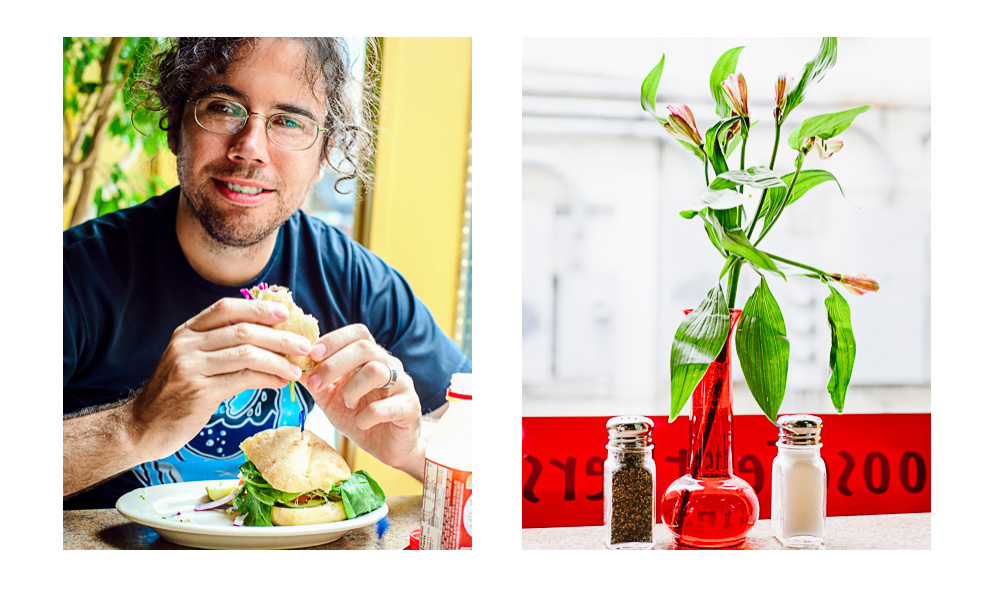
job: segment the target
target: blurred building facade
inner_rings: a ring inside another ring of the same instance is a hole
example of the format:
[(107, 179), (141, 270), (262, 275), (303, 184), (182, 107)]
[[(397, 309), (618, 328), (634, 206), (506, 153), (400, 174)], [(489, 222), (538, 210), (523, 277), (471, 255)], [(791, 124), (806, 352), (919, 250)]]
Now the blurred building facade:
[[(595, 415), (629, 413), (668, 414), (670, 346), (684, 308), (694, 307), (715, 283), (723, 261), (708, 240), (699, 219), (685, 220), (677, 212), (704, 190), (703, 166), (640, 108), (639, 93), (642, 80), (665, 53), (657, 104), (662, 115), (667, 104), (690, 105), (702, 134), (717, 120), (707, 78), (719, 55), (733, 47), (744, 46), (737, 69), (747, 78), (753, 127), (747, 150), (747, 166), (767, 165), (772, 150), (774, 82), (781, 71), (795, 78), (819, 48), (819, 39), (562, 39), (525, 39), (523, 55), (523, 415)], [(826, 161), (810, 153), (803, 168), (828, 170), (838, 179), (844, 194), (832, 183), (821, 184), (786, 211), (760, 248), (832, 272), (869, 274), (882, 284), (879, 293), (857, 297), (840, 290), (849, 302), (858, 350), (846, 407), (848, 413), (930, 411), (930, 59), (929, 38), (840, 38), (837, 63), (809, 93), (783, 126), (775, 170), (779, 176), (793, 171), (793, 154), (786, 137), (806, 117), (872, 104), (841, 137), (845, 149)], [(830, 335), (823, 302), (828, 293), (823, 283), (790, 275), (788, 281), (768, 280), (783, 312), (792, 349), (788, 385), (782, 411), (833, 412), (827, 392)], [(760, 413), (737, 366), (733, 369), (736, 413)], [(750, 269), (743, 269), (737, 303), (741, 307), (759, 280)]]

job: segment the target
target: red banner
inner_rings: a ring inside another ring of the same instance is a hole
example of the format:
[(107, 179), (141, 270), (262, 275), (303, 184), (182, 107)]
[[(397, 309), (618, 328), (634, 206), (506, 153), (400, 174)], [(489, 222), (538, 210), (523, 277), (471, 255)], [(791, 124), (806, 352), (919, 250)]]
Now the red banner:
[[(823, 416), (822, 453), (828, 472), (827, 516), (930, 512), (930, 414), (885, 414), (831, 415)], [(602, 525), (603, 465), (607, 452), (606, 417), (524, 417), (523, 422), (522, 524), (524, 528)], [(771, 470), (776, 451), (777, 428), (762, 415), (737, 415), (734, 422), (733, 463), (735, 473), (753, 486), (759, 498), (761, 520), (770, 518)], [(688, 417), (680, 417), (670, 425), (664, 416), (652, 417), (657, 499), (661, 497), (671, 482), (683, 474), (687, 461)]]

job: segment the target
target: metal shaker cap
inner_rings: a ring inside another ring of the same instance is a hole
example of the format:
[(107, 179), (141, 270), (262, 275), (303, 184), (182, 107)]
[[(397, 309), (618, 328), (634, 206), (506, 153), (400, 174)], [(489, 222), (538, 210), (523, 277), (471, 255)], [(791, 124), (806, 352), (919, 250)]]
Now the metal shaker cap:
[(818, 416), (802, 414), (780, 416), (778, 419), (779, 435), (778, 443), (784, 445), (797, 446), (821, 445), (821, 436), (822, 420)]
[(620, 416), (609, 419), (606, 425), (608, 433), (608, 448), (638, 449), (651, 446), (651, 433), (653, 426), (652, 420), (643, 416)]

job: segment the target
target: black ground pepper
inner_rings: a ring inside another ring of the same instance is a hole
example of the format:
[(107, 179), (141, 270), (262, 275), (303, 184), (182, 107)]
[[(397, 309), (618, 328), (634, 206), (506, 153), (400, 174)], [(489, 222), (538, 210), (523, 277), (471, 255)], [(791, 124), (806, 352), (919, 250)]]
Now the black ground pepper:
[(627, 543), (651, 543), (653, 539), (653, 520), (654, 486), (653, 473), (643, 466), (643, 453), (623, 453), (620, 468), (613, 473), (611, 489), (612, 495), (610, 540), (612, 545)]

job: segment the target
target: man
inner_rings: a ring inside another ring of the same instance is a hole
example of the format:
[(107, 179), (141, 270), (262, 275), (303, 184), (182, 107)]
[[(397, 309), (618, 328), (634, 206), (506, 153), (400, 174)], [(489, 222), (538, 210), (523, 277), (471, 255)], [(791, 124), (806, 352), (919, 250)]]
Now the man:
[[(336, 230), (299, 211), (312, 185), (321, 177), (324, 157), (338, 144), (342, 150), (364, 132), (352, 119), (345, 90), (346, 58), (339, 39), (181, 39), (163, 56), (154, 90), (164, 110), (169, 147), (177, 156), (179, 187), (138, 206), (96, 219), (64, 233), (64, 509), (111, 507), (120, 494), (143, 485), (233, 476), (242, 460), (238, 443), (262, 429), (298, 423), (299, 408), (289, 400), (289, 384), (303, 375), (284, 355), (309, 355), (321, 365), (297, 384), (300, 401), (320, 407), (337, 430), (385, 463), (422, 479), (424, 447), (419, 434), (421, 413), (441, 414), (450, 373), (471, 370), (470, 361), (440, 329), (399, 273)], [(323, 333), (314, 346), (301, 336), (269, 328), (289, 315), (275, 303), (242, 299), (240, 289), (264, 283), (289, 287), (297, 304), (317, 318)]]

